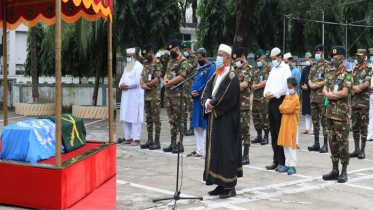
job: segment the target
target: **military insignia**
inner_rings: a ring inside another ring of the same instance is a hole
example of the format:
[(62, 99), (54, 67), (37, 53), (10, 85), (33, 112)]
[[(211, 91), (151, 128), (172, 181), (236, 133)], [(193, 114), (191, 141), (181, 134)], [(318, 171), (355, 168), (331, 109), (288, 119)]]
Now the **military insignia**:
[(372, 74), (372, 72), (369, 72), (368, 75), (371, 76)]
[(169, 48), (170, 49), (172, 49), (172, 45), (170, 43)]
[(366, 75), (366, 71), (364, 70), (363, 69), (362, 75)]
[(238, 56), (235, 54), (233, 54), (233, 58), (236, 58)]
[(232, 72), (229, 74), (229, 78), (232, 80), (235, 76), (234, 72)]
[(146, 54), (146, 50), (143, 50), (143, 54)]
[(186, 46), (186, 44), (184, 44), (184, 49)]
[(348, 74), (346, 78), (348, 81), (351, 81), (351, 76)]
[(333, 54), (336, 54), (337, 52), (337, 50), (335, 49), (333, 49)]
[(332, 80), (334, 78), (331, 76), (327, 79)]
[(184, 62), (181, 67), (183, 68), (187, 68), (187, 63)]

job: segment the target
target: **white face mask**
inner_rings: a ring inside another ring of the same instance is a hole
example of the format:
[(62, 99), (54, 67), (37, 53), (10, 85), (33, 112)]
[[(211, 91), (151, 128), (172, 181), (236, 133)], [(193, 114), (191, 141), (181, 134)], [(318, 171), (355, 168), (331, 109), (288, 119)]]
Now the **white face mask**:
[(310, 61), (306, 61), (306, 66), (310, 66)]
[(130, 63), (132, 61), (132, 57), (127, 57), (127, 63)]
[(165, 50), (165, 54), (166, 54), (170, 55), (170, 51), (169, 50)]

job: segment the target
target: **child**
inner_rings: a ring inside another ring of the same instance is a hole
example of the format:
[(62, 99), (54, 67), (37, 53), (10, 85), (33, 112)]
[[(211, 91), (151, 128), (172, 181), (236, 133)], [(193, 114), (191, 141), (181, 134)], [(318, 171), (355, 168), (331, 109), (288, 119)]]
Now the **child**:
[(300, 104), (298, 95), (296, 94), (297, 86), (297, 81), (295, 77), (290, 77), (287, 79), (288, 87), (288, 94), (283, 101), (279, 108), (280, 112), (282, 113), (282, 117), (280, 130), (278, 138), (278, 145), (283, 147), (286, 160), (284, 166), (278, 169), (278, 173), (283, 173), (287, 172), (289, 176), (296, 173), (296, 150), (297, 146), (296, 142), (297, 134), (297, 128), (299, 117)]

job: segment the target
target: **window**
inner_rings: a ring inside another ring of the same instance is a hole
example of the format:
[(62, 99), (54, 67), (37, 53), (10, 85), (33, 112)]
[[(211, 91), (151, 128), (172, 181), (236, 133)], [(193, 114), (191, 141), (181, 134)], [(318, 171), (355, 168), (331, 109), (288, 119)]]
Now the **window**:
[(190, 41), (191, 39), (191, 34), (183, 34), (183, 40), (186, 41)]

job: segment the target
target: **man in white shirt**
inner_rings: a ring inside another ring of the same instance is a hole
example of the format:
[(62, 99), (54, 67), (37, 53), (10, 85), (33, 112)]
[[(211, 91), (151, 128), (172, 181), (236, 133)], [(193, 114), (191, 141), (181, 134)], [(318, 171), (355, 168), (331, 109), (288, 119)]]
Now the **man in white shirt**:
[(277, 47), (272, 49), (270, 56), (271, 56), (273, 67), (269, 75), (269, 77), (264, 90), (263, 96), (269, 100), (268, 114), (269, 118), (272, 144), (272, 148), (274, 153), (273, 158), (273, 163), (265, 168), (268, 170), (275, 170), (279, 169), (285, 165), (285, 157), (283, 148), (277, 145), (279, 131), (281, 126), (281, 121), (282, 115), (279, 110), (279, 107), (287, 94), (288, 89), (287, 82), (287, 78), (291, 76), (291, 71), (288, 65), (287, 65), (282, 61), (282, 57), (281, 50)]
[(141, 87), (140, 82), (143, 66), (137, 59), (135, 52), (135, 48), (130, 48), (132, 49), (127, 49), (127, 64), (124, 71), (121, 79), (119, 83), (119, 88), (122, 89), (121, 105), (120, 112), (120, 121), (124, 121), (124, 127), (125, 141), (121, 144), (129, 144), (132, 146), (136, 146), (140, 145), (141, 127), (142, 122), (143, 124), (144, 108), (144, 91)]

